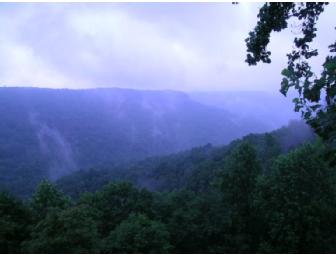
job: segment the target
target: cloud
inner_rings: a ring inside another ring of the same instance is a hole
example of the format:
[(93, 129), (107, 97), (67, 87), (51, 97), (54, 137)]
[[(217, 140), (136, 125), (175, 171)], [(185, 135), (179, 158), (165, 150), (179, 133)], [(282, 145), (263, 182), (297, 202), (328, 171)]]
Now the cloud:
[[(0, 67), (0, 84), (10, 86), (31, 86), (81, 88), (96, 87), (122, 87), (146, 89), (209, 90), (278, 90), (281, 70), (286, 65), (286, 53), (291, 49), (292, 35), (289, 31), (272, 35), (271, 46), (273, 61), (272, 65), (262, 65), (255, 67), (248, 67), (244, 61), (246, 53), (244, 40), (255, 25), (257, 20), (256, 15), (261, 4), (201, 3), (107, 3), (95, 4), (65, 3), (33, 4), (19, 3), (8, 4), (0, 3), (0, 22), (5, 25), (0, 27), (0, 56), (2, 60)], [(324, 45), (330, 31), (324, 31), (325, 24), (336, 23), (332, 13), (335, 7), (331, 5), (331, 11), (321, 18), (318, 46)]]
[(22, 86), (36, 86), (56, 88), (64, 87), (71, 83), (76, 84), (75, 80), (72, 81), (55, 68), (51, 66), (40, 57), (38, 55), (32, 48), (23, 44), (18, 44), (14, 42), (8, 42), (0, 41), (0, 52), (2, 63), (0, 63), (1, 75), (1, 83), (5, 85)]
[(88, 59), (87, 68), (97, 71), (92, 74), (95, 80), (101, 83), (110, 82), (117, 86), (128, 87), (150, 87), (156, 84), (159, 86), (174, 87), (180, 82), (187, 85), (192, 84), (196, 85), (195, 75), (206, 70), (206, 60), (207, 56), (202, 54), (177, 38), (174, 38), (164, 33), (160, 28), (151, 23), (137, 19), (122, 12), (111, 10), (100, 10), (95, 12), (86, 11), (72, 15), (69, 19), (69, 24), (86, 45), (81, 48), (80, 56)]

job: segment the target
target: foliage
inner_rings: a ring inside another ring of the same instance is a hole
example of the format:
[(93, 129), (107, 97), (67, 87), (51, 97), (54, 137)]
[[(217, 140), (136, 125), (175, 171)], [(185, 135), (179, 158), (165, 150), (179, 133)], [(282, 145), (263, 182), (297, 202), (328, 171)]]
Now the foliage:
[(268, 227), (264, 234), (264, 239), (261, 245), (261, 252), (290, 253), (324, 253), (335, 252), (335, 244), (336, 231), (330, 226), (335, 224), (336, 216), (335, 170), (330, 168), (322, 158), (320, 149), (314, 147), (310, 145), (306, 145), (286, 155), (279, 157), (274, 166), (274, 171), (272, 175), (264, 178), (263, 182), (259, 186), (259, 196), (257, 204), (263, 214), (264, 226)]
[(231, 224), (230, 229), (232, 237), (232, 243), (233, 249), (237, 249), (236, 252), (248, 252), (252, 250), (256, 250), (257, 241), (255, 239), (257, 235), (256, 231), (257, 215), (256, 208), (254, 204), (255, 196), (257, 185), (257, 179), (260, 174), (262, 169), (257, 157), (255, 149), (248, 143), (246, 142), (239, 145), (232, 153), (225, 163), (220, 187), (223, 193), (224, 199), (230, 209)]
[(282, 72), (283, 78), (280, 91), (286, 96), (292, 86), (298, 92), (298, 96), (292, 101), (295, 103), (295, 111), (301, 111), (303, 117), (328, 144), (332, 150), (329, 159), (336, 164), (336, 124), (336, 106), (335, 102), (336, 90), (336, 43), (329, 45), (329, 55), (322, 66), (322, 73), (318, 77), (313, 71), (309, 62), (311, 58), (318, 55), (318, 49), (313, 49), (311, 45), (316, 35), (317, 30), (316, 25), (320, 15), (328, 3), (310, 3), (265, 3), (258, 15), (259, 20), (255, 29), (251, 32), (246, 40), (248, 54), (246, 61), (249, 65), (255, 65), (259, 62), (270, 63), (270, 58), (271, 52), (266, 49), (270, 41), (270, 36), (272, 31), (278, 32), (286, 28), (289, 20), (296, 20), (300, 25), (300, 33), (301, 37), (295, 37), (293, 51), (288, 54), (288, 66)]
[(156, 197), (156, 201), (154, 205), (155, 216), (161, 221), (166, 224), (168, 230), (171, 235), (171, 242), (174, 247), (172, 253), (189, 253), (192, 251), (199, 253), (203, 253), (224, 252), (225, 237), (224, 239), (226, 225), (229, 220), (226, 208), (223, 207), (220, 193), (214, 191), (201, 194), (196, 194), (190, 191), (183, 190), (178, 192), (164, 193)]
[[(320, 139), (313, 145), (301, 145), (306, 141), (315, 141), (315, 137), (307, 126), (299, 122), (292, 122), (288, 127), (264, 134), (251, 134), (222, 147), (208, 145), (180, 153), (162, 157), (154, 157), (129, 166), (120, 167), (118, 177), (113, 169), (81, 171), (60, 181), (56, 185), (48, 181), (42, 181), (29, 201), (22, 202), (6, 194), (0, 194), (0, 246), (2, 252), (25, 253), (185, 253), (216, 253), (293, 252), (335, 252), (336, 233), (333, 227), (336, 219), (335, 183), (336, 179), (333, 168), (326, 164), (324, 157), (327, 152), (326, 147)], [(58, 189), (60, 188), (73, 196), (73, 200)], [(150, 191), (142, 187), (149, 187)]]
[(31, 235), (31, 239), (23, 244), (23, 251), (31, 253), (95, 253), (98, 251), (99, 243), (97, 228), (96, 224), (91, 215), (89, 209), (83, 206), (81, 206), (60, 210), (55, 209), (49, 212), (47, 216), (33, 227)]
[(110, 183), (94, 194), (83, 196), (80, 201), (80, 203), (89, 207), (96, 211), (99, 216), (98, 224), (98, 228), (101, 234), (105, 236), (112, 230), (122, 221), (126, 219), (132, 213), (141, 213), (150, 214), (152, 198), (152, 194), (145, 190), (138, 190), (129, 183)]
[(20, 253), (20, 246), (21, 242), (27, 238), (29, 231), (28, 227), (31, 220), (31, 216), (28, 209), (24, 205), (22, 202), (11, 196), (5, 193), (0, 193), (0, 253)]
[(108, 253), (167, 253), (171, 250), (171, 246), (169, 243), (169, 232), (166, 230), (165, 225), (158, 221), (151, 220), (146, 216), (142, 214), (131, 214), (128, 218), (123, 221), (112, 231), (104, 241), (104, 245), (101, 251)]
[(37, 217), (39, 219), (40, 219), (46, 216), (50, 210), (52, 210), (56, 208), (63, 209), (69, 206), (70, 204), (70, 199), (63, 194), (59, 191), (57, 189), (53, 184), (47, 181), (42, 181), (33, 195), (30, 204), (32, 210)]

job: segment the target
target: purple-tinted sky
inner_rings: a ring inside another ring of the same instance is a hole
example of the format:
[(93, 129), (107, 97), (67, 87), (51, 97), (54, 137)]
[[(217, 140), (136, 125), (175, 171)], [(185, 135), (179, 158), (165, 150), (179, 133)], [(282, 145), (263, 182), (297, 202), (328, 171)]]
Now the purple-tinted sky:
[[(244, 40), (255, 25), (257, 20), (256, 15), (261, 4), (201, 3), (89, 3), (64, 3), (34, 4), (18, 3), (12, 4), (0, 3), (0, 86), (33, 86), (59, 88), (119, 87), (124, 88), (189, 90), (257, 90), (278, 91), (281, 78), (280, 72), (286, 64), (286, 53), (291, 50), (293, 37), (296, 29), (295, 25), (281, 33), (274, 33), (271, 39), (272, 65), (262, 64), (256, 67), (249, 67), (245, 62), (246, 49)], [(317, 71), (325, 55), (328, 45), (334, 42), (336, 31), (332, 28), (336, 27), (336, 4), (332, 2), (321, 16), (318, 25), (318, 37), (315, 44), (320, 50), (320, 56), (314, 63)]]

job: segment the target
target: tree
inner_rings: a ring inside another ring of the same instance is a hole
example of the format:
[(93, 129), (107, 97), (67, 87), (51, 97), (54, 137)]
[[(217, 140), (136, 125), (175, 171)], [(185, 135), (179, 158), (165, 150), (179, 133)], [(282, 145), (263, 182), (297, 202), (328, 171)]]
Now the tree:
[(145, 190), (138, 190), (129, 183), (110, 183), (102, 188), (103, 189), (93, 194), (88, 194), (81, 199), (80, 203), (92, 207), (96, 211), (98, 223), (99, 232), (104, 236), (105, 236), (132, 213), (139, 213), (150, 214), (152, 198), (151, 193)]
[[(280, 154), (281, 154), (282, 150), (280, 143), (280, 140), (276, 133), (278, 131), (276, 131), (272, 133), (258, 134), (250, 134), (244, 137), (243, 141), (247, 142), (253, 145), (256, 152), (257, 156), (264, 171), (262, 172), (266, 172), (269, 170), (269, 166), (271, 165), (273, 160)], [(286, 128), (286, 133), (288, 133), (288, 131)]]
[(0, 253), (20, 253), (20, 246), (21, 242), (27, 238), (29, 234), (28, 227), (31, 221), (31, 216), (27, 207), (20, 201), (9, 195), (5, 193), (0, 193)]
[(39, 185), (35, 193), (33, 194), (30, 205), (34, 214), (34, 215), (37, 219), (41, 219), (45, 217), (47, 215), (48, 211), (58, 208), (63, 209), (67, 207), (71, 204), (71, 202), (70, 198), (69, 198), (59, 191), (57, 189), (53, 184), (48, 181), (42, 181)]
[(171, 250), (171, 246), (169, 243), (169, 234), (165, 227), (165, 225), (158, 221), (151, 220), (146, 216), (142, 214), (131, 214), (130, 216), (114, 229), (104, 241), (103, 252), (106, 253), (167, 253)]
[(93, 220), (90, 212), (90, 208), (83, 206), (79, 206), (66, 209), (62, 211), (58, 209), (50, 210), (45, 218), (32, 228), (31, 239), (23, 244), (23, 252), (26, 253), (97, 253), (99, 246), (98, 247), (99, 242), (97, 228), (95, 221)]
[(303, 117), (330, 146), (334, 150), (330, 155), (336, 163), (336, 160), (336, 119), (336, 106), (335, 102), (336, 96), (336, 42), (329, 46), (330, 55), (326, 57), (322, 72), (319, 77), (313, 73), (309, 62), (311, 58), (318, 55), (318, 50), (311, 47), (311, 44), (316, 36), (316, 24), (320, 15), (328, 3), (279, 3), (274, 2), (270, 3), (265, 3), (259, 12), (258, 16), (259, 20), (255, 29), (251, 32), (246, 40), (248, 54), (246, 61), (249, 65), (255, 65), (259, 62), (270, 63), (270, 58), (271, 52), (266, 49), (270, 41), (270, 36), (272, 31), (279, 32), (288, 27), (288, 19), (295, 19), (300, 23), (301, 37), (294, 37), (294, 50), (288, 54), (288, 66), (282, 72), (283, 78), (280, 91), (286, 96), (289, 88), (294, 87), (299, 94), (293, 101), (295, 104), (295, 111), (301, 111)]
[(275, 163), (272, 175), (265, 176), (264, 181), (259, 184), (256, 206), (259, 208), (263, 218), (263, 222), (262, 226), (267, 226), (259, 252), (284, 253), (334, 253), (336, 248), (335, 244), (336, 233), (334, 226), (336, 222), (335, 176), (334, 172), (321, 157), (319, 150), (311, 145), (306, 145), (286, 155), (280, 156)]
[(261, 173), (261, 167), (256, 155), (255, 149), (248, 142), (243, 142), (235, 148), (225, 163), (220, 185), (225, 201), (231, 213), (232, 226), (231, 227), (233, 249), (240, 252), (250, 252), (256, 249), (255, 246), (257, 243), (255, 239), (256, 237), (256, 216), (254, 202), (254, 197), (256, 192), (257, 180), (258, 177)]
[(198, 193), (186, 190), (158, 194), (157, 200), (155, 204), (155, 218), (165, 223), (168, 230), (171, 236), (170, 240), (174, 247), (171, 253), (223, 253), (227, 251), (225, 245), (223, 230), (228, 220), (227, 211), (221, 202), (221, 194), (209, 191)]

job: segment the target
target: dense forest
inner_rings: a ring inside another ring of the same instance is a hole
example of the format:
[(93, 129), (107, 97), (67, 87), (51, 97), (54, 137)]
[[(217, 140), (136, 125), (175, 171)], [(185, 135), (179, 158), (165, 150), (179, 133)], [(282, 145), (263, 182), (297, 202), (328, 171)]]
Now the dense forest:
[(8, 193), (1, 193), (0, 200), (1, 230), (0, 245), (1, 253), (193, 253), (300, 252), (336, 252), (335, 241), (336, 233), (332, 223), (336, 220), (336, 208), (335, 169), (329, 166), (323, 156), (326, 149), (322, 142), (316, 138), (308, 127), (300, 122), (292, 122), (290, 126), (270, 133), (246, 136), (227, 145), (218, 147), (209, 145), (168, 156), (150, 158), (119, 170), (111, 169), (94, 169), (76, 172), (60, 179), (55, 183), (44, 180), (29, 199), (21, 200)]

